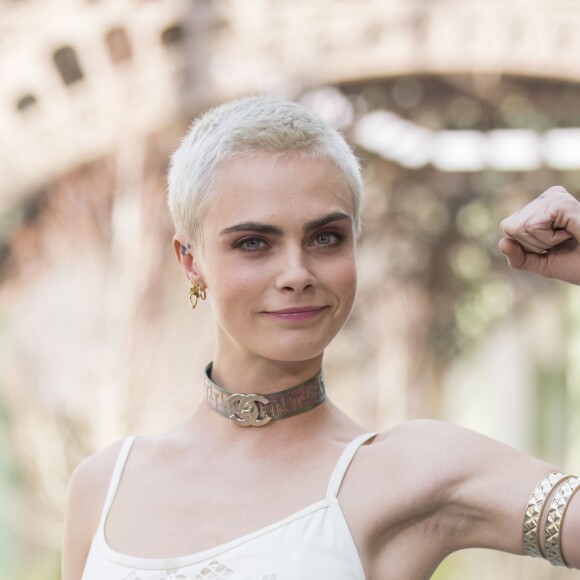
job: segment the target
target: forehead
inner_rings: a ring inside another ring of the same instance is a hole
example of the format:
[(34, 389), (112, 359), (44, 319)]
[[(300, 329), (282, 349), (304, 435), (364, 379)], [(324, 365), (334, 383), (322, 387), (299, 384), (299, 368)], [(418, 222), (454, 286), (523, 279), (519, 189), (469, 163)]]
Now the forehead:
[(297, 153), (290, 153), (279, 156), (269, 153), (260, 152), (242, 155), (223, 163), (217, 170), (212, 199), (209, 203), (204, 219), (204, 230), (209, 234), (208, 229), (247, 220), (276, 222), (283, 221), (299, 221), (303, 223), (334, 211), (341, 211), (353, 217), (353, 196), (341, 171), (330, 161), (323, 158), (306, 157)]

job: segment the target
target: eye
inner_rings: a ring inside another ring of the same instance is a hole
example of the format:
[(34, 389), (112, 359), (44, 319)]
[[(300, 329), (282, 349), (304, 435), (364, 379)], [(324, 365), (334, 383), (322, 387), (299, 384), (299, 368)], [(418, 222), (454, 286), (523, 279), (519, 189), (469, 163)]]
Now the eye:
[(234, 243), (234, 247), (237, 248), (248, 251), (254, 251), (262, 249), (264, 246), (265, 242), (262, 238), (256, 237), (248, 237), (250, 238), (245, 238)]
[(322, 232), (317, 234), (315, 238), (315, 242), (319, 245), (324, 246), (329, 246), (337, 244), (344, 240), (344, 236), (337, 232)]

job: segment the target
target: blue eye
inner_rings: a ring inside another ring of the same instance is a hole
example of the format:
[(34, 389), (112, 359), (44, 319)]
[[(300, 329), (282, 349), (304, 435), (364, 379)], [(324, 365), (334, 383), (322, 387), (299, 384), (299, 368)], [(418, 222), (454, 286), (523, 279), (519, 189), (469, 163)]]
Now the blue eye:
[(344, 236), (337, 232), (322, 232), (317, 234), (315, 240), (319, 245), (324, 246), (328, 246), (337, 244), (344, 240)]
[(250, 237), (237, 241), (234, 245), (235, 248), (239, 248), (243, 250), (249, 251), (253, 251), (258, 250), (263, 248), (264, 240), (258, 237)]

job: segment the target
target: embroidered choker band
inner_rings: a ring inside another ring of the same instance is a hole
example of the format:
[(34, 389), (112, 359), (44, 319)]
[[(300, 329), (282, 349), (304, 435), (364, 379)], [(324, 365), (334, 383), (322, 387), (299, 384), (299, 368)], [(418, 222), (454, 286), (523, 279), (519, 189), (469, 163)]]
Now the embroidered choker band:
[(206, 390), (206, 398), (209, 406), (235, 423), (240, 426), (263, 426), (274, 420), (283, 419), (306, 412), (320, 405), (326, 398), (325, 385), (322, 371), (312, 378), (301, 384), (281, 391), (265, 395), (255, 394), (232, 393), (220, 387), (211, 380), (212, 362), (205, 368), (204, 379)]

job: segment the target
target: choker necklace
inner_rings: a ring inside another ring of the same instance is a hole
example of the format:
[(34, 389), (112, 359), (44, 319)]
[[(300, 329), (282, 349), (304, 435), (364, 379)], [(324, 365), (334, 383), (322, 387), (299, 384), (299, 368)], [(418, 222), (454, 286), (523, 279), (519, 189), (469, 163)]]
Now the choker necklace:
[(320, 405), (326, 398), (324, 379), (322, 370), (315, 376), (303, 383), (285, 390), (265, 395), (255, 394), (232, 393), (220, 387), (211, 380), (212, 362), (205, 368), (204, 379), (206, 390), (206, 398), (210, 407), (240, 426), (263, 426), (274, 420), (286, 418), (306, 412)]

